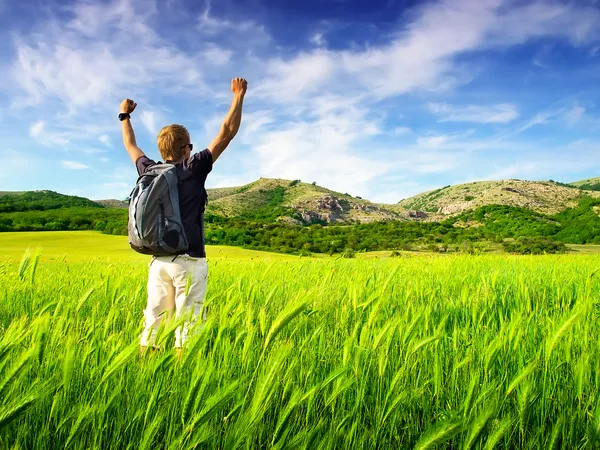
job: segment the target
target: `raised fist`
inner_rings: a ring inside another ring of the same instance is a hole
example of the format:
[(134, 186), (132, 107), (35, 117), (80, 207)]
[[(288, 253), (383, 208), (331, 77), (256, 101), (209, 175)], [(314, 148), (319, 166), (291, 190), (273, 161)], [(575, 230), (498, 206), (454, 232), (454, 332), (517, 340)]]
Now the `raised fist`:
[(120, 106), (120, 112), (123, 113), (132, 113), (135, 109), (137, 105), (133, 100), (129, 99), (124, 99), (126, 100), (123, 100)]
[(231, 89), (234, 94), (239, 95), (244, 95), (246, 92), (247, 88), (247, 84), (248, 84), (246, 80), (242, 78), (236, 78), (232, 80), (231, 85)]

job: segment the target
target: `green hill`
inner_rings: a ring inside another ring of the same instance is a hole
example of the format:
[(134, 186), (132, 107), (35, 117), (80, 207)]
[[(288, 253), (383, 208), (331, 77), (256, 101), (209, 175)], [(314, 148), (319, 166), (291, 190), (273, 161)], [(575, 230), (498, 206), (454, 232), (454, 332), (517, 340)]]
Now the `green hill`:
[(581, 196), (585, 195), (595, 198), (600, 198), (600, 192), (583, 190), (574, 186), (567, 185), (551, 181), (529, 181), (510, 179), (512, 180), (489, 181), (475, 182), (450, 186), (423, 193), (399, 202), (399, 206), (416, 210), (422, 210), (431, 215), (431, 220), (438, 220), (445, 217), (458, 215), (463, 212), (487, 205), (503, 205), (524, 208), (540, 213), (549, 214), (555, 214), (567, 208), (576, 207)]
[[(408, 215), (396, 205), (379, 205), (351, 195), (330, 190), (314, 184), (304, 183), (299, 180), (291, 180), (262, 178), (256, 181), (240, 187), (213, 189), (208, 190), (209, 202), (208, 213), (225, 217), (235, 217), (239, 216), (251, 218), (272, 216), (272, 218), (298, 224), (321, 223), (352, 223), (357, 221), (362, 223), (386, 220), (406, 220)], [(272, 212), (280, 213), (274, 218)]]
[(4, 192), (0, 193), (0, 212), (44, 211), (65, 208), (103, 208), (101, 205), (86, 198), (74, 196), (65, 195), (52, 191), (30, 191), (26, 192)]
[(597, 178), (592, 178), (584, 180), (582, 180), (570, 183), (569, 184), (576, 187), (580, 189), (594, 191), (600, 191), (600, 177), (595, 177)]

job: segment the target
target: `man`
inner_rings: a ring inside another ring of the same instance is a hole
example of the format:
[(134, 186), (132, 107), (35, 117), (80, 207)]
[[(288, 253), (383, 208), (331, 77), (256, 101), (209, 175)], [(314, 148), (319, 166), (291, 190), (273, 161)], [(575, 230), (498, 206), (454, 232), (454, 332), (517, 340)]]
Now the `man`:
[[(153, 257), (150, 264), (148, 280), (148, 300), (145, 312), (145, 327), (140, 339), (142, 350), (155, 345), (157, 329), (163, 316), (171, 314), (174, 310), (177, 318), (190, 315), (192, 319), (176, 330), (176, 339), (175, 346), (180, 352), (187, 339), (188, 328), (194, 324), (201, 312), (207, 285), (207, 267), (204, 240), (203, 190), (205, 181), (214, 163), (236, 135), (241, 123), (243, 102), (247, 87), (247, 81), (242, 78), (234, 78), (231, 83), (233, 102), (217, 136), (206, 149), (192, 155), (193, 146), (188, 132), (184, 126), (174, 124), (164, 127), (160, 132), (157, 139), (159, 151), (165, 162), (176, 165), (179, 181), (179, 199), (182, 222), (189, 242), (189, 247), (185, 254), (168, 256)], [(130, 118), (137, 105), (133, 100), (125, 99), (121, 104), (121, 112), (118, 117), (122, 122), (123, 141), (129, 155), (141, 175), (157, 162), (147, 157), (137, 145)]]

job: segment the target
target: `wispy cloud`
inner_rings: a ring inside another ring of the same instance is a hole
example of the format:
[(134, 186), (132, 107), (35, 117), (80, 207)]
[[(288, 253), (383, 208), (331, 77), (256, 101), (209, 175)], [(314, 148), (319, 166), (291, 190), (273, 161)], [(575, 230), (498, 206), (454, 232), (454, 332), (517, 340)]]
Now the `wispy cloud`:
[(379, 125), (370, 118), (367, 111), (356, 107), (340, 107), (316, 118), (309, 122), (302, 120), (293, 121), (280, 126), (275, 130), (263, 132), (253, 144), (258, 158), (260, 176), (277, 177), (314, 181), (340, 191), (357, 195), (368, 190), (368, 182), (388, 171), (386, 161), (378, 161), (368, 157), (366, 153), (354, 151), (364, 148), (366, 140), (380, 133)]
[(531, 39), (547, 36), (566, 37), (577, 45), (597, 38), (600, 31), (594, 25), (600, 18), (600, 11), (593, 9), (570, 7), (539, 2), (531, 5), (515, 5), (509, 9), (501, 0), (466, 1), (458, 2), (448, 0), (437, 3), (428, 3), (416, 12), (417, 19), (406, 28), (397, 33), (397, 38), (388, 44), (356, 50), (338, 50), (316, 49), (284, 60), (276, 59), (268, 66), (270, 76), (259, 86), (259, 93), (264, 94), (269, 93), (271, 98), (296, 99), (317, 89), (336, 90), (365, 90), (376, 97), (383, 98), (418, 91), (443, 91), (470, 81), (471, 77), (454, 60), (461, 55), (492, 48), (505, 47), (526, 42)]
[(64, 168), (72, 170), (80, 170), (89, 169), (89, 166), (80, 162), (76, 161), (67, 160), (63, 160), (62, 159), (61, 164)]
[(323, 33), (317, 33), (313, 34), (310, 39), (310, 42), (317, 46), (321, 47), (326, 46), (327, 43), (324, 37)]
[(519, 115), (516, 105), (507, 103), (488, 106), (472, 105), (460, 106), (456, 106), (444, 103), (429, 103), (428, 108), (432, 113), (440, 117), (440, 121), (445, 122), (461, 122), (484, 123), (507, 123), (516, 119)]
[(212, 44), (207, 46), (201, 53), (203, 59), (209, 63), (214, 66), (221, 66), (225, 65), (230, 62), (234, 51)]
[(45, 121), (41, 120), (31, 125), (29, 129), (29, 135), (38, 142), (46, 146), (54, 147), (67, 145), (69, 141), (68, 137), (63, 133), (51, 132), (47, 130)]
[(14, 41), (16, 56), (12, 69), (13, 81), (22, 94), (12, 103), (15, 108), (53, 102), (63, 105), (70, 112), (75, 112), (84, 107), (106, 105), (106, 101), (118, 97), (118, 93), (132, 88), (139, 94), (157, 88), (167, 91), (174, 89), (197, 89), (202, 82), (197, 56), (187, 54), (157, 36), (147, 23), (156, 11), (146, 3), (138, 0), (114, 0), (107, 4), (94, 4), (78, 1), (72, 8), (73, 18), (63, 26), (58, 26), (58, 19), (48, 22), (38, 33), (43, 33), (44, 39), (38, 40), (39, 35), (16, 35)]
[(271, 37), (263, 25), (259, 24), (252, 20), (238, 20), (234, 21), (215, 17), (211, 12), (211, 3), (209, 0), (205, 9), (198, 19), (198, 30), (207, 35), (211, 36), (226, 34), (230, 37), (242, 35), (249, 40), (260, 40), (264, 42), (270, 41)]
[(106, 134), (104, 134), (100, 136), (99, 135), (98, 140), (106, 146), (109, 147), (111, 146), (110, 139), (110, 137)]
[(140, 119), (148, 131), (151, 135), (156, 136), (158, 132), (156, 121), (156, 112), (146, 110), (141, 113)]

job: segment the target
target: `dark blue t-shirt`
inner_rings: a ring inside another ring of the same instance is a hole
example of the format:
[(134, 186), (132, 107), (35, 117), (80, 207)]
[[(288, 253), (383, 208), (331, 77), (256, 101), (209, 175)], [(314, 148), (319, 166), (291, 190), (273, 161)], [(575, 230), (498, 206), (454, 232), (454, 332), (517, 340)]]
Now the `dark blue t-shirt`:
[[(180, 181), (179, 192), (180, 211), (184, 229), (186, 233), (189, 245), (188, 249), (185, 253), (193, 257), (206, 257), (204, 237), (204, 205), (203, 190), (207, 175), (212, 171), (212, 154), (206, 149), (193, 155), (188, 159), (176, 164), (178, 176)], [(139, 176), (143, 174), (153, 165), (161, 163), (152, 160), (145, 155), (136, 160), (136, 166)]]

